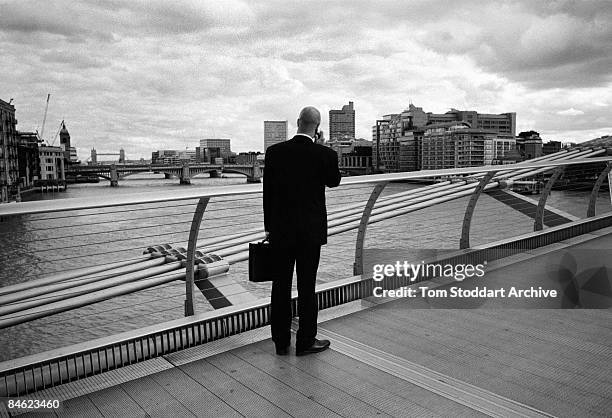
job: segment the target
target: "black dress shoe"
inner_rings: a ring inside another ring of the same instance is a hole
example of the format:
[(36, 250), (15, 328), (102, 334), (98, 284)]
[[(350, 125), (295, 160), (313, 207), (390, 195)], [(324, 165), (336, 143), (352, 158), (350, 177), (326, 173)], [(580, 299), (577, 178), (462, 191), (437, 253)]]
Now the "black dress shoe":
[(321, 340), (315, 339), (314, 343), (310, 346), (305, 348), (296, 348), (296, 355), (299, 356), (321, 352), (329, 348), (330, 344), (330, 340)]
[(279, 355), (288, 355), (289, 351), (289, 346), (276, 346), (276, 354)]

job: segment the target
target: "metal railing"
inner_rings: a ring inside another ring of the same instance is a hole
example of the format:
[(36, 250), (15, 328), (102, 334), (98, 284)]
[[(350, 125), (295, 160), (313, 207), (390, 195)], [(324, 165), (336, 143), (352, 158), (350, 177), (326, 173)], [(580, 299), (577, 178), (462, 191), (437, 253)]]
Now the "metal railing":
[[(41, 213), (54, 220), (63, 217), (74, 220), (77, 215), (87, 219), (105, 212), (104, 208), (120, 208), (123, 215), (139, 214), (150, 209), (150, 204), (165, 205), (154, 210), (189, 208), (184, 214), (191, 218), (186, 247), (155, 248), (146, 255), (65, 271), (33, 281), (0, 288), (0, 321), (12, 318), (5, 326), (13, 326), (23, 321), (26, 309), (39, 309), (38, 314), (27, 319), (42, 318), (47, 321), (50, 314), (68, 311), (67, 299), (82, 307), (109, 298), (108, 289), (124, 294), (168, 284), (184, 277), (187, 290), (174, 298), (185, 297), (195, 306), (196, 284), (204, 293), (207, 289), (202, 283), (217, 277), (216, 273), (247, 259), (248, 242), (263, 238), (261, 216), (256, 214), (252, 226), (232, 233), (208, 234), (210, 229), (202, 229), (202, 219), (211, 212), (221, 224), (233, 215), (225, 215), (228, 205), (240, 205), (249, 210), (260, 206), (261, 184), (161, 193), (124, 196), (102, 199), (71, 199), (49, 202), (30, 202), (0, 206), (0, 216), (5, 222), (26, 217), (36, 221)], [(477, 167), (344, 178), (338, 192), (349, 197), (329, 205), (329, 237), (356, 230), (357, 236), (344, 239), (353, 243), (354, 255), (352, 262), (354, 276), (319, 285), (317, 293), (321, 310), (371, 295), (372, 279), (363, 274), (363, 252), (368, 226), (464, 197), (470, 197), (462, 222), (460, 245), (463, 249), (445, 257), (452, 262), (483, 257), (490, 260), (611, 225), (612, 219), (609, 214), (596, 216), (589, 203), (586, 219), (545, 229), (539, 232), (482, 246), (469, 247), (471, 223), (479, 196), (486, 190), (509, 187), (513, 181), (538, 175), (560, 167), (606, 163), (606, 168), (594, 183), (589, 202), (595, 202), (601, 185), (608, 174), (612, 157), (596, 158), (603, 150), (583, 150), (555, 155), (514, 166)], [(251, 301), (236, 307), (231, 306), (77, 345), (8, 361), (0, 365), (0, 396), (18, 395), (166, 354), (268, 324), (268, 306), (267, 302)], [(446, 179), (420, 188), (384, 194), (394, 181), (425, 178)], [(555, 213), (545, 211), (548, 193), (542, 193), (535, 215), (535, 230)], [(373, 186), (368, 199), (363, 199), (367, 193), (363, 186)], [(552, 176), (545, 187), (551, 189), (556, 177)], [(386, 285), (399, 287), (406, 284), (398, 281)], [(100, 221), (103, 229), (115, 222)], [(155, 251), (167, 253), (157, 258), (152, 255)], [(212, 207), (213, 201), (223, 203), (220, 208)], [(138, 239), (150, 239), (156, 234), (150, 234)], [(159, 219), (173, 216), (164, 212)], [(297, 312), (295, 299), (292, 312)], [(184, 225), (187, 221), (182, 220), (176, 225)], [(201, 230), (205, 236), (198, 241)]]

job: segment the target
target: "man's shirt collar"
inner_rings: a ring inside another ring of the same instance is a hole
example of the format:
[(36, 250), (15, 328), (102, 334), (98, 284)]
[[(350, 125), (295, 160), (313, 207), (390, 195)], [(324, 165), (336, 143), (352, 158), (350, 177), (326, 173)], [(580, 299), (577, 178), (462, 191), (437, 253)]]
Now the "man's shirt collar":
[(303, 136), (309, 139), (310, 139), (310, 141), (314, 143), (314, 141), (312, 137), (306, 134), (302, 133), (297, 133), (296, 136)]

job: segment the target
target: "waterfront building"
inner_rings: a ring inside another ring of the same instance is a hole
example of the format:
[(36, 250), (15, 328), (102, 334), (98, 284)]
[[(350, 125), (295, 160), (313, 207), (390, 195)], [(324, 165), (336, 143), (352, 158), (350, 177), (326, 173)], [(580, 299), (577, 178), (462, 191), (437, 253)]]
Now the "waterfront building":
[[(372, 138), (375, 144), (373, 148), (373, 156), (374, 164), (387, 172), (398, 172), (425, 169), (423, 162), (427, 162), (427, 167), (438, 166), (444, 166), (455, 167), (455, 162), (451, 164), (448, 156), (444, 157), (438, 149), (438, 154), (426, 154), (432, 151), (430, 138), (427, 147), (423, 148), (424, 132), (429, 129), (428, 137), (438, 138), (438, 142), (443, 140), (429, 127), (444, 124), (448, 126), (461, 126), (457, 123), (467, 123), (471, 132), (464, 132), (469, 138), (466, 147), (477, 147), (476, 143), (468, 143), (480, 136), (488, 138), (483, 149), (482, 157), (469, 157), (468, 149), (456, 166), (463, 166), (469, 161), (474, 161), (476, 165), (491, 164), (495, 158), (501, 157), (509, 145), (508, 139), (514, 139), (516, 123), (516, 113), (512, 112), (497, 115), (487, 114), (481, 114), (475, 111), (461, 111), (453, 109), (443, 114), (438, 114), (427, 112), (411, 103), (402, 113), (384, 115), (377, 125), (372, 126)], [(451, 139), (455, 137), (448, 131), (446, 140), (450, 148)], [(433, 158), (437, 155), (442, 159), (439, 163), (434, 163)], [(462, 149), (464, 139), (456, 146)], [(494, 138), (500, 139), (498, 142), (487, 142)], [(379, 143), (375, 145), (378, 137)], [(427, 152), (424, 157), (423, 150)], [(500, 155), (496, 154), (499, 149)]]
[(181, 165), (187, 163), (191, 163), (193, 164), (198, 162), (197, 157), (197, 150), (185, 150), (159, 150), (152, 153), (151, 164), (176, 165)]
[(516, 113), (512, 112), (499, 114), (486, 114), (471, 110), (458, 110), (454, 108), (443, 114), (436, 114), (429, 112), (427, 114), (427, 120), (428, 124), (452, 122), (468, 122), (472, 128), (494, 131), (503, 134), (516, 135)]
[(328, 141), (324, 144), (332, 149), (338, 154), (338, 161), (340, 169), (356, 169), (369, 171), (372, 167), (372, 150), (373, 146), (372, 142), (364, 139), (346, 139), (342, 140)]
[[(390, 114), (383, 116), (377, 130), (377, 126), (372, 126), (372, 136), (374, 144), (373, 149), (373, 157), (374, 165), (379, 167), (387, 172), (415, 171), (420, 169), (420, 160), (419, 156), (420, 148), (420, 144), (423, 134), (423, 128), (427, 122), (427, 115), (422, 108), (410, 104), (409, 107), (402, 112), (397, 114)], [(377, 137), (380, 137), (380, 143), (376, 146)], [(381, 161), (377, 161), (379, 157)]]
[(215, 138), (208, 138), (200, 140), (200, 158), (205, 162), (214, 163), (216, 158), (221, 158), (227, 163), (232, 155), (231, 148), (231, 139)]
[(257, 152), (251, 151), (249, 152), (242, 152), (237, 154), (235, 159), (235, 163), (237, 164), (244, 165), (251, 165), (257, 162), (259, 162), (260, 158), (258, 157), (264, 155), (260, 152)]
[(194, 150), (183, 150), (178, 152), (178, 157), (182, 164), (187, 162), (190, 163), (195, 163), (197, 162), (196, 157), (196, 151)]
[(497, 135), (495, 131), (472, 128), (468, 122), (446, 122), (429, 125), (425, 127), (421, 146), (421, 166), (423, 170), (454, 168), (488, 165), (493, 161), (493, 142)]
[(15, 117), (15, 106), (0, 99), (0, 202), (5, 202), (12, 198), (12, 196), (18, 194), (18, 180), (19, 176), (18, 165), (18, 153), (17, 130), (16, 131), (17, 120)]
[(552, 154), (561, 151), (562, 146), (561, 141), (548, 141), (548, 142), (542, 145), (542, 154), (545, 155)]
[(55, 181), (65, 181), (65, 151), (60, 147), (41, 145), (39, 148), (40, 170), (40, 180)]
[(396, 160), (398, 172), (415, 171), (421, 170), (421, 149), (424, 132), (422, 129), (415, 129), (404, 133), (404, 135), (398, 138), (398, 156)]
[(542, 140), (540, 137), (538, 132), (532, 130), (530, 131), (521, 132), (516, 138), (517, 148), (523, 159), (531, 159), (540, 157), (543, 155), (542, 150)]
[(267, 149), (270, 146), (280, 142), (286, 141), (288, 137), (288, 121), (264, 121), (264, 154)]
[(22, 188), (29, 188), (33, 186), (35, 181), (40, 179), (40, 166), (39, 143), (38, 134), (35, 132), (18, 132), (18, 157), (19, 183)]
[(514, 163), (522, 161), (522, 159), (516, 148), (516, 139), (508, 135), (497, 134), (497, 137), (493, 139), (492, 148), (493, 153), (491, 162), (486, 162), (487, 165), (506, 164)]
[(337, 141), (351, 139), (355, 139), (355, 111), (351, 100), (348, 105), (344, 105), (341, 110), (337, 110), (333, 109), (329, 111), (329, 141)]

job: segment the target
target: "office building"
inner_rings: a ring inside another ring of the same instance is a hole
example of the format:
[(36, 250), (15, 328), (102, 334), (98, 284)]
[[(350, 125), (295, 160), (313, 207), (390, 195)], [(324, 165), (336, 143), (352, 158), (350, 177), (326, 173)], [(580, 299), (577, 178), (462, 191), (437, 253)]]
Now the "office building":
[(267, 149), (270, 146), (287, 140), (288, 136), (288, 123), (285, 119), (285, 121), (264, 121), (264, 154)]
[(32, 187), (34, 185), (34, 181), (40, 179), (40, 159), (38, 143), (38, 134), (35, 132), (18, 132), (18, 158), (19, 180), (21, 187), (26, 188)]
[(329, 110), (329, 141), (340, 141), (355, 138), (355, 113), (352, 100), (348, 105), (344, 105), (341, 110)]
[(427, 123), (430, 124), (452, 122), (468, 122), (472, 128), (482, 129), (515, 136), (516, 134), (516, 112), (497, 114), (485, 114), (474, 111), (461, 111), (456, 109), (452, 109), (444, 114), (427, 113)]
[(346, 139), (344, 140), (328, 141), (324, 144), (333, 149), (337, 154), (340, 169), (353, 169), (366, 170), (362, 172), (370, 172), (372, 167), (372, 142), (364, 139)]
[(475, 128), (471, 128), (468, 122), (446, 122), (428, 125), (424, 129), (421, 147), (421, 168), (424, 170), (454, 168), (490, 165), (493, 159), (493, 143), (497, 136), (497, 132)]
[(0, 202), (5, 202), (12, 198), (12, 196), (18, 194), (18, 180), (19, 176), (18, 165), (18, 148), (15, 112), (15, 106), (0, 99)]
[(531, 159), (541, 157), (543, 154), (542, 150), (543, 144), (538, 132), (532, 130), (530, 131), (521, 132), (516, 138), (516, 144), (517, 148), (523, 159)]
[(49, 146), (39, 146), (40, 170), (40, 180), (53, 181), (65, 181), (65, 152), (61, 147)]
[(175, 150), (157, 150), (159, 151), (152, 152), (152, 156), (151, 160), (152, 164), (159, 164), (170, 165), (175, 164), (179, 165), (181, 162), (179, 156), (179, 151)]
[(547, 155), (555, 153), (561, 151), (562, 147), (561, 141), (548, 141), (548, 142), (542, 145), (542, 151), (543, 155)]
[[(464, 132), (472, 140), (476, 141), (477, 136), (486, 137), (488, 141), (494, 138), (503, 139), (513, 138), (516, 127), (516, 113), (506, 113), (497, 115), (487, 114), (481, 114), (475, 111), (461, 111), (454, 109), (444, 114), (437, 114), (426, 112), (420, 107), (411, 104), (402, 113), (385, 115), (376, 125), (372, 126), (373, 152), (374, 165), (387, 172), (408, 171), (426, 169), (422, 164), (426, 162), (427, 167), (440, 166), (451, 166), (450, 160), (445, 162), (442, 151), (438, 150), (433, 155), (429, 138), (427, 147), (422, 147), (425, 131), (429, 129), (428, 138), (438, 137), (438, 142), (443, 140), (429, 127), (441, 124), (451, 124), (446, 126), (463, 126), (472, 130)], [(469, 161), (474, 161), (475, 165), (491, 164), (496, 157), (495, 150), (505, 150), (507, 146), (507, 141), (496, 142), (486, 142), (482, 155), (482, 161), (479, 157), (472, 160), (466, 154), (462, 156), (460, 161), (453, 162), (452, 166), (464, 166)], [(447, 144), (444, 149), (451, 147), (450, 141), (459, 135), (445, 134)], [(434, 164), (433, 159), (436, 154), (444, 160)], [(463, 138), (460, 144), (455, 145), (459, 148), (463, 147)], [(466, 146), (479, 146), (475, 143)], [(468, 125), (460, 125), (461, 121)], [(424, 158), (423, 152), (427, 153)]]
[(241, 165), (250, 165), (261, 162), (260, 161), (260, 156), (262, 156), (262, 152), (256, 152), (253, 151), (249, 152), (242, 152), (237, 154), (235, 159), (235, 163)]
[[(383, 116), (377, 126), (372, 126), (373, 150), (373, 157), (374, 165), (387, 172), (415, 171), (420, 169), (420, 160), (419, 156), (420, 144), (423, 133), (423, 127), (427, 122), (427, 115), (422, 108), (410, 104), (408, 108), (398, 114), (390, 114)], [(377, 138), (381, 139), (377, 145)]]
[(233, 155), (231, 151), (231, 139), (216, 138), (200, 139), (200, 158), (202, 162), (211, 163), (215, 163), (216, 159), (221, 158), (224, 162), (228, 162), (231, 156)]

